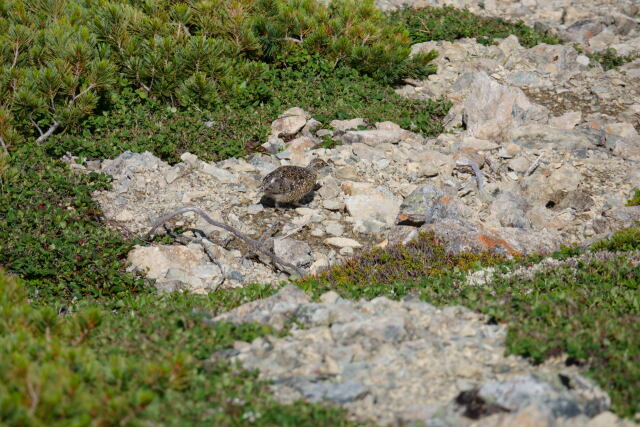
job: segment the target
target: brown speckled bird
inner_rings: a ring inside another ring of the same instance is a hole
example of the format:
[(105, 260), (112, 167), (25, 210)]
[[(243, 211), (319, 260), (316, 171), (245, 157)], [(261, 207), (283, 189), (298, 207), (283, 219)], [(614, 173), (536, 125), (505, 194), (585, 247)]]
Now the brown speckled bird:
[(314, 158), (307, 167), (293, 166), (282, 166), (267, 174), (263, 179), (260, 189), (266, 196), (274, 200), (276, 209), (281, 203), (289, 203), (296, 204), (307, 194), (312, 190), (316, 184), (317, 176), (317, 171), (328, 165), (326, 162), (318, 158)]

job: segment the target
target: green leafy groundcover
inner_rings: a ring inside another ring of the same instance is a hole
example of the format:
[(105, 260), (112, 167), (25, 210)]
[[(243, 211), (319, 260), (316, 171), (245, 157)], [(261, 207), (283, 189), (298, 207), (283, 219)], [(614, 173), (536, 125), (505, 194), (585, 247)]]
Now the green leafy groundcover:
[(558, 44), (562, 41), (555, 36), (545, 32), (535, 30), (527, 26), (521, 21), (512, 23), (500, 18), (479, 17), (466, 10), (461, 10), (448, 6), (443, 7), (427, 7), (418, 9), (408, 8), (401, 9), (391, 15), (394, 22), (401, 22), (409, 31), (410, 36), (414, 42), (422, 42), (444, 40), (453, 40), (463, 38), (476, 38), (479, 43), (488, 44), (494, 43), (496, 38), (505, 38), (511, 35), (516, 35), (523, 46), (532, 47), (541, 43)]
[(340, 410), (304, 403), (283, 405), (274, 401), (264, 382), (258, 380), (256, 373), (248, 372), (227, 363), (209, 359), (216, 350), (232, 347), (234, 340), (249, 341), (274, 331), (263, 325), (236, 326), (229, 324), (208, 325), (202, 322), (202, 309), (209, 315), (247, 300), (265, 296), (274, 291), (258, 286), (208, 297), (178, 294), (161, 297), (149, 294), (123, 299), (108, 305), (86, 302), (62, 316), (55, 305), (34, 307), (28, 302), (25, 287), (18, 281), (9, 278), (0, 271), (0, 425), (139, 425), (143, 423), (178, 425), (348, 425)]

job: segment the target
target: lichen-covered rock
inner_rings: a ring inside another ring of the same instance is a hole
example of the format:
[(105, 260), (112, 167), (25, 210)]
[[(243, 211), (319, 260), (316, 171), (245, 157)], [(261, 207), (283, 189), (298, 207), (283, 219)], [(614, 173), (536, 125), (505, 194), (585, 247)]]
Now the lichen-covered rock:
[(551, 421), (578, 419), (588, 421), (609, 408), (609, 397), (591, 381), (579, 375), (574, 368), (559, 366), (534, 367), (522, 358), (504, 355), (505, 325), (488, 325), (484, 316), (460, 307), (437, 308), (425, 302), (413, 301), (393, 301), (382, 297), (367, 301), (346, 301), (333, 292), (322, 295), (319, 302), (310, 302), (303, 292), (289, 285), (272, 297), (248, 303), (213, 320), (237, 323), (262, 322), (280, 329), (285, 319), (294, 320), (299, 327), (292, 329), (289, 335), (279, 338), (270, 336), (259, 338), (250, 343), (236, 343), (235, 350), (215, 353), (213, 359), (230, 358), (250, 369), (258, 369), (262, 378), (273, 381), (272, 389), (277, 399), (285, 403), (303, 399), (314, 402), (325, 401), (342, 406), (357, 420), (384, 425), (421, 423), (434, 426), (465, 426), (470, 424), (469, 412), (484, 406), (495, 408), (480, 415), (504, 414), (524, 420), (533, 404)]

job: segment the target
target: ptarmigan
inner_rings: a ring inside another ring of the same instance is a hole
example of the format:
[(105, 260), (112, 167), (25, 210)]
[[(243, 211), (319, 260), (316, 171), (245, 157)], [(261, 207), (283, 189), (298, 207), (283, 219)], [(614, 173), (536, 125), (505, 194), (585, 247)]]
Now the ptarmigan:
[(307, 194), (312, 190), (316, 184), (317, 176), (317, 171), (328, 165), (324, 160), (318, 158), (314, 158), (307, 167), (295, 166), (288, 165), (279, 167), (265, 176), (259, 189), (268, 197), (274, 200), (277, 209), (280, 204), (287, 203), (296, 204)]

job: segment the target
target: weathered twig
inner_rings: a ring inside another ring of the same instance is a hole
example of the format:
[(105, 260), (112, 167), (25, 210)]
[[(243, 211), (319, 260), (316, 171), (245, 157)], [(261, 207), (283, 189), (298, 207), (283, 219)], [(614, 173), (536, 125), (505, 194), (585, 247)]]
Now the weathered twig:
[[(45, 141), (49, 137), (60, 127), (61, 123), (54, 120), (53, 124), (49, 128), (46, 132), (42, 133), (41, 129), (38, 126), (38, 129), (41, 135), (36, 139), (36, 143), (41, 143)], [(92, 83), (83, 90), (77, 94), (68, 102), (68, 107), (74, 104), (76, 100), (97, 86), (96, 84)], [(52, 102), (52, 107), (55, 112), (53, 104), (53, 99)]]
[(42, 136), (44, 133), (37, 123), (30, 117), (30, 119), (29, 119), (31, 122), (35, 127), (38, 131), (40, 136)]
[(298, 39), (289, 36), (285, 37), (284, 37), (280, 40), (292, 42), (296, 44), (302, 44), (303, 42), (303, 40), (302, 39)]
[(231, 233), (235, 236), (242, 240), (255, 252), (263, 254), (271, 258), (275, 263), (287, 268), (299, 275), (301, 278), (305, 274), (303, 270), (292, 264), (283, 260), (271, 251), (265, 248), (262, 243), (250, 237), (231, 226), (224, 223), (213, 220), (206, 212), (199, 208), (193, 207), (184, 207), (162, 217), (155, 221), (150, 231), (144, 236), (147, 241), (154, 233), (156, 229), (172, 218), (187, 212), (193, 212), (199, 215), (210, 224), (223, 229)]
[(9, 156), (9, 152), (6, 144), (1, 135), (0, 138), (0, 146), (2, 147), (3, 151), (6, 156)]
[(57, 130), (61, 123), (57, 121), (53, 121), (55, 122), (49, 127), (46, 132), (41, 135), (36, 139), (36, 143), (41, 143), (43, 142)]
[(471, 167), (475, 175), (477, 183), (478, 190), (481, 191), (484, 189), (484, 178), (482, 173), (478, 165), (475, 161), (469, 159), (465, 159), (457, 162), (458, 165)]
[(540, 153), (540, 154), (536, 160), (528, 169), (525, 173), (525, 176), (530, 176), (538, 167), (540, 163), (543, 156), (544, 156), (545, 152), (544, 151)]

